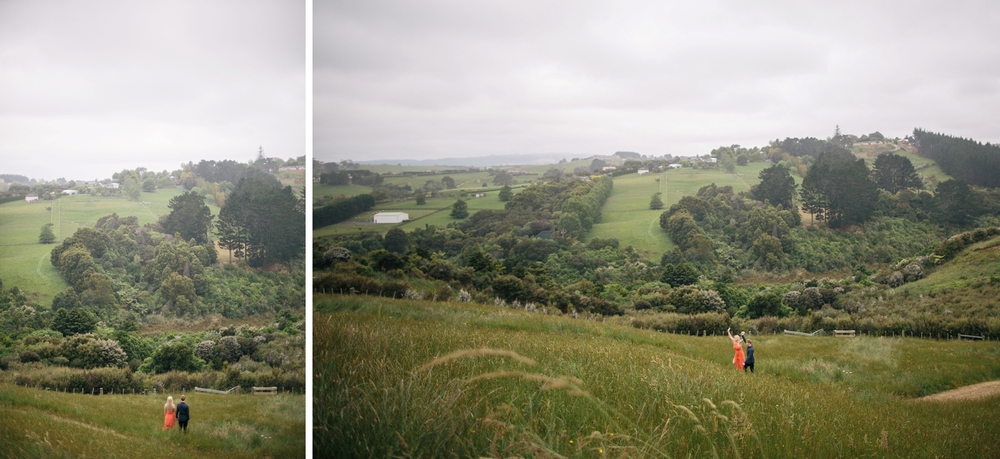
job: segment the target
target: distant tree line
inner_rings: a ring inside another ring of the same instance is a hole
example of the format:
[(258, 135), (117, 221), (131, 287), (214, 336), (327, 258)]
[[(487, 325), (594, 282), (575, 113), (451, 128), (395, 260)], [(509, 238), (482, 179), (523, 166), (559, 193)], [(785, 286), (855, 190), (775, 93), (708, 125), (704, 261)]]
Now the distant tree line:
[(320, 183), (324, 185), (335, 186), (357, 185), (373, 187), (380, 185), (384, 182), (384, 177), (380, 174), (371, 172), (370, 170), (338, 170), (327, 172), (320, 174)]
[(313, 225), (314, 229), (338, 223), (346, 220), (354, 216), (372, 209), (375, 205), (375, 200), (371, 194), (362, 194), (356, 196), (337, 201), (322, 207), (313, 210)]
[(15, 174), (0, 174), (0, 179), (7, 183), (21, 183), (26, 184), (30, 183), (30, 179), (26, 176)]
[(994, 188), (1000, 187), (1000, 145), (985, 144), (968, 139), (933, 133), (920, 129), (915, 129), (913, 135), (920, 155), (934, 160), (943, 171), (956, 179), (961, 180), (971, 185)]

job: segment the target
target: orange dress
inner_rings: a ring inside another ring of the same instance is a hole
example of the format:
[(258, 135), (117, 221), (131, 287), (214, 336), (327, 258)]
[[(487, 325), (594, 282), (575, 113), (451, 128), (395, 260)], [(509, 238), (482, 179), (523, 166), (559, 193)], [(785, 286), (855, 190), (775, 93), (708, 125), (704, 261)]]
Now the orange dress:
[(743, 350), (739, 343), (734, 342), (733, 346), (735, 353), (733, 363), (738, 370), (743, 370), (744, 366), (745, 359), (745, 355)]
[(163, 430), (166, 430), (174, 427), (175, 421), (175, 411), (167, 411), (165, 414)]

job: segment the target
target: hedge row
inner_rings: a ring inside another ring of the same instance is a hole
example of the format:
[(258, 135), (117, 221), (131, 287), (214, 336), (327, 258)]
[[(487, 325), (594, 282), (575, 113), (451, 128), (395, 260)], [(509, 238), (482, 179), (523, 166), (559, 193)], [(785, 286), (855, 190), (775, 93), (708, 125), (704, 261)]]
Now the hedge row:
[(5, 197), (0, 197), (0, 204), (17, 201), (26, 199), (25, 198), (25, 196), (9, 196)]
[(710, 313), (691, 315), (672, 313), (663, 313), (638, 316), (632, 321), (633, 327), (673, 333), (700, 335), (723, 335), (728, 328), (759, 334), (781, 333), (786, 330), (810, 333), (821, 330), (830, 335), (835, 330), (854, 330), (859, 334), (875, 336), (909, 336), (937, 338), (955, 338), (959, 334), (989, 337), (993, 339), (1000, 338), (1000, 318), (952, 318), (933, 315), (923, 315), (912, 317), (860, 317), (845, 315), (834, 317), (825, 317), (822, 312), (818, 311), (808, 316), (774, 317), (764, 317), (757, 319), (730, 318), (727, 313)]
[(328, 273), (321, 273), (314, 278), (313, 287), (315, 291), (333, 294), (360, 294), (398, 298), (403, 298), (411, 286), (405, 281), (388, 280), (383, 283), (374, 278), (358, 274)]
[(313, 210), (313, 228), (315, 229), (338, 223), (346, 220), (354, 216), (367, 211), (374, 207), (375, 203), (374, 197), (369, 194), (363, 194), (335, 202), (326, 206)]
[(104, 393), (133, 393), (173, 391), (191, 391), (196, 387), (225, 390), (239, 385), (244, 392), (252, 391), (252, 387), (280, 387), (300, 393), (304, 392), (305, 384), (304, 375), (298, 372), (260, 371), (255, 372), (231, 370), (227, 371), (213, 371), (193, 373), (175, 371), (159, 374), (134, 373), (127, 368), (106, 367), (88, 370), (63, 367), (26, 368), (4, 378), (8, 381), (21, 386), (38, 387), (59, 391), (91, 393), (99, 393), (103, 389)]

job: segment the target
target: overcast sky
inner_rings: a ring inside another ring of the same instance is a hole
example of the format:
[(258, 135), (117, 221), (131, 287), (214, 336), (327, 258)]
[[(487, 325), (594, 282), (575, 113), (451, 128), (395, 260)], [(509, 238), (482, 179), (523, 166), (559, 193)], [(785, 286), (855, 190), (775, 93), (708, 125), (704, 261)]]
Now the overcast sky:
[(0, 0), (0, 173), (20, 174), (35, 178), (95, 179), (108, 177), (121, 169), (141, 167), (156, 171), (179, 169), (182, 163), (204, 159), (252, 161), (261, 145), (266, 156), (285, 158), (305, 155), (305, 2), (292, 0), (254, 1), (150, 1), (110, 0), (62, 1)]
[(831, 137), (837, 124), (846, 135), (879, 132), (891, 137), (909, 135), (914, 127), (996, 143), (1000, 140), (1000, 5), (994, 1), (843, 1), (835, 2), (771, 1), (633, 2), (617, 1), (375, 1), (353, 2), (314, 0), (314, 153), (324, 161), (450, 157), (557, 152), (580, 157), (626, 150), (655, 156), (704, 154), (721, 145), (765, 146), (769, 140), (788, 137)]

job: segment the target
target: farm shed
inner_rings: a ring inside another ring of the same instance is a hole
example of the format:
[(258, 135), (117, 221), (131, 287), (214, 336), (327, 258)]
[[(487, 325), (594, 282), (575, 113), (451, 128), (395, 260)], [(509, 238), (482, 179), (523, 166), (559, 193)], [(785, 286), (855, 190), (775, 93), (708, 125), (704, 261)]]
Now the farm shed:
[(38, 201), (38, 196), (33, 194), (30, 194), (25, 196), (25, 201), (29, 203)]
[(376, 224), (389, 223), (399, 223), (410, 220), (408, 214), (404, 212), (382, 212), (374, 214), (374, 221)]

